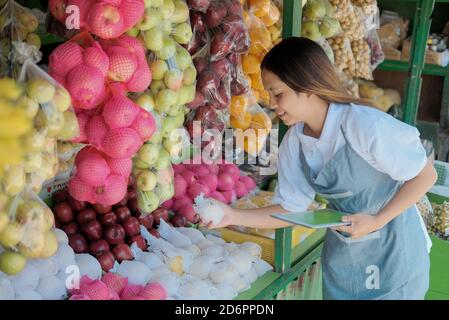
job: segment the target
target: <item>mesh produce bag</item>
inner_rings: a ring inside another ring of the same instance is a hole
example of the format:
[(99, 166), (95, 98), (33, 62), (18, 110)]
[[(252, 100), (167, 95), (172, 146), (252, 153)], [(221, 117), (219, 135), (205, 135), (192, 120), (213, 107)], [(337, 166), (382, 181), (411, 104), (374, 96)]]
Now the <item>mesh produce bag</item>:
[(335, 64), (336, 68), (344, 72), (351, 77), (355, 74), (355, 61), (353, 53), (351, 48), (351, 44), (348, 38), (341, 36), (338, 36), (327, 39), (334, 52)]
[(17, 274), (22, 271), (30, 259), (45, 259), (54, 255), (58, 248), (58, 242), (55, 233), (51, 230), (54, 226), (54, 217), (52, 212), (44, 202), (34, 193), (27, 189), (10, 200), (7, 207), (6, 219), (7, 223), (0, 233), (0, 246), (3, 252), (0, 255), (0, 259), (12, 259), (13, 263), (3, 263), (0, 270), (9, 275)]

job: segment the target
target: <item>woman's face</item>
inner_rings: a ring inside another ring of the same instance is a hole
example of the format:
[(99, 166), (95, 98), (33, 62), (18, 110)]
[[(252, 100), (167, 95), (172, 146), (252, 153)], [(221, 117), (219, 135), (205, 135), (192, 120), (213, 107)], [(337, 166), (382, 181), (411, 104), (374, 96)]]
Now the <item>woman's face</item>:
[(303, 122), (308, 118), (311, 108), (308, 108), (310, 98), (304, 93), (298, 93), (286, 85), (278, 76), (271, 72), (264, 69), (262, 72), (262, 78), (264, 86), (270, 96), (270, 109), (276, 112), (281, 120), (286, 124), (290, 126), (298, 122)]

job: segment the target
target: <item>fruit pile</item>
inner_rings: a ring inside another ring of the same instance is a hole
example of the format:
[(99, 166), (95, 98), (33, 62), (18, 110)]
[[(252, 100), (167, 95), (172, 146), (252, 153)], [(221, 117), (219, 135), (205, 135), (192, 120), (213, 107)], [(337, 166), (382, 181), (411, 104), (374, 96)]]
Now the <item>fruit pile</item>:
[(193, 207), (196, 198), (202, 194), (206, 197), (209, 197), (226, 203), (230, 203), (244, 196), (249, 192), (255, 189), (256, 185), (254, 181), (249, 177), (241, 175), (238, 167), (234, 164), (222, 163), (218, 164), (184, 164), (174, 165), (175, 176), (174, 179), (174, 195), (172, 199), (163, 204), (164, 207), (175, 212), (175, 216), (181, 216), (172, 223), (176, 226), (185, 226), (188, 222), (193, 223), (198, 223), (198, 216)]
[(328, 0), (308, 0), (303, 9), (303, 20), (301, 32), (301, 35), (314, 41), (317, 41), (321, 38), (330, 38), (340, 33), (342, 28), (338, 19), (334, 17), (335, 12), (334, 7), (330, 4)]
[(113, 267), (115, 261), (132, 260), (134, 256), (129, 246), (134, 243), (142, 250), (146, 250), (146, 243), (140, 234), (141, 225), (145, 226), (153, 235), (158, 236), (157, 232), (152, 226), (159, 224), (161, 219), (169, 220), (168, 211), (160, 210), (150, 215), (142, 216), (137, 205), (137, 192), (131, 187), (124, 198), (113, 206), (106, 206), (98, 204), (91, 205), (84, 201), (78, 201), (64, 190), (58, 191), (53, 195), (54, 206), (53, 211), (57, 227), (62, 229), (68, 236), (69, 244), (75, 253), (89, 253), (97, 258), (103, 270), (108, 271)]
[(43, 54), (39, 51), (41, 46), (41, 39), (36, 33), (38, 26), (38, 20), (29, 9), (22, 6), (15, 1), (9, 0), (0, 12), (0, 36), (2, 49), (0, 59), (0, 75), (11, 75), (15, 78), (19, 77), (21, 67), (27, 59), (36, 63), (40, 61)]
[(332, 48), (334, 53), (335, 62), (335, 66), (346, 74), (351, 78), (355, 73), (355, 59), (351, 48), (351, 44), (348, 38), (341, 36), (336, 36), (327, 40)]
[(377, 86), (374, 82), (370, 81), (358, 80), (359, 89), (360, 97), (366, 99), (370, 100), (375, 107), (387, 113), (391, 107), (395, 105), (401, 105), (401, 97), (398, 91), (391, 89), (384, 89)]
[(65, 9), (69, 6), (75, 6), (79, 9), (80, 29), (88, 31), (103, 39), (110, 39), (117, 38), (130, 29), (142, 18), (145, 8), (143, 0), (116, 0), (112, 1), (102, 0), (49, 0), (49, 9), (51, 13), (57, 20), (65, 25), (66, 20), (69, 16)]
[(8, 207), (8, 213), (2, 212), (0, 215), (0, 247), (3, 248), (0, 258), (0, 271), (10, 275), (14, 275), (20, 273), (25, 267), (28, 259), (45, 259), (54, 255), (58, 248), (58, 244), (56, 236), (52, 229), (54, 222), (54, 218), (50, 209), (35, 194), (30, 191), (25, 191), (14, 197)]

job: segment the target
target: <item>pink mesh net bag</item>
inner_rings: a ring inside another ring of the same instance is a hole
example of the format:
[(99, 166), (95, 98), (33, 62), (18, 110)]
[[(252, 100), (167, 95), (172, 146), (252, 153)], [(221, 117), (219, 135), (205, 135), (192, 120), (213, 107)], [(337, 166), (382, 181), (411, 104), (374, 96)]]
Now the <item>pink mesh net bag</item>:
[(59, 46), (50, 54), (49, 59), (49, 63), (50, 73), (57, 75), (61, 77), (65, 77), (70, 70), (79, 65), (83, 62), (83, 48), (76, 43), (68, 41), (64, 43)]
[(83, 55), (83, 61), (86, 65), (97, 68), (100, 71), (104, 78), (106, 77), (109, 69), (109, 58), (108, 56), (101, 47), (98, 42), (94, 42), (93, 46), (85, 49)]
[(139, 115), (136, 119), (131, 126), (131, 128), (135, 130), (139, 135), (142, 141), (146, 141), (150, 140), (156, 129), (156, 123), (154, 118), (151, 113), (148, 112), (142, 109)]
[(135, 297), (139, 295), (140, 291), (144, 290), (143, 289), (143, 286), (139, 285), (135, 285), (131, 284), (128, 283), (128, 284), (123, 290), (120, 296), (122, 300), (128, 300)]
[(88, 185), (96, 187), (104, 184), (105, 180), (110, 174), (110, 169), (106, 161), (102, 155), (98, 150), (94, 149), (89, 149), (89, 154), (83, 155), (83, 159), (78, 162), (76, 169), (76, 174), (78, 178)]
[(92, 117), (89, 121), (86, 126), (86, 136), (89, 143), (97, 148), (101, 149), (103, 140), (105, 137), (109, 129), (102, 115), (97, 115)]
[(79, 201), (87, 201), (91, 203), (93, 203), (93, 202), (95, 198), (94, 188), (86, 184), (80, 179), (75, 175), (71, 180), (68, 186), (68, 191), (70, 195), (74, 198)]
[(136, 24), (142, 17), (144, 13), (145, 9), (145, 5), (143, 0), (123, 0), (120, 5), (119, 10), (123, 17), (124, 21), (124, 29), (127, 30)]
[(49, 72), (49, 75), (61, 85), (64, 87), (66, 87), (66, 83), (65, 76), (60, 76), (57, 74), (53, 72)]
[(110, 100), (106, 102), (103, 108), (103, 115), (104, 119), (108, 126), (112, 129), (128, 127), (133, 123), (141, 111), (140, 107), (131, 100), (124, 95), (114, 95)]
[(87, 19), (87, 25), (90, 31), (101, 38), (106, 39), (114, 38), (118, 37), (125, 31), (124, 24), (124, 20), (122, 15), (118, 7), (102, 2), (100, 2), (91, 7), (88, 14)]
[(99, 70), (95, 68), (82, 64), (81, 64), (70, 71), (67, 76), (67, 88), (71, 95), (73, 104), (77, 108), (86, 109), (90, 109), (94, 108), (100, 104), (104, 98), (105, 92), (105, 85), (104, 78)]
[(141, 64), (136, 71), (131, 79), (126, 83), (126, 87), (129, 91), (134, 92), (141, 92), (146, 90), (149, 86), (152, 80), (152, 75), (150, 70), (147, 64), (143, 66)]
[(146, 300), (166, 300), (167, 298), (167, 293), (164, 287), (158, 283), (150, 283), (146, 285), (146, 287), (138, 294)]
[(136, 55), (138, 59), (139, 63), (140, 61), (144, 61), (146, 62), (145, 50), (142, 44), (137, 38), (126, 35), (122, 35), (122, 36), (116, 39), (110, 40), (109, 41), (111, 44), (125, 48), (130, 52)]
[(131, 158), (133, 154), (135, 154), (142, 145), (142, 141), (136, 131), (130, 128), (110, 129), (103, 141), (103, 151), (109, 156), (113, 158), (119, 159), (126, 158)]
[(87, 279), (89, 280), (81, 281), (80, 284), (80, 290), (81, 294), (84, 294), (88, 296), (93, 300), (108, 300), (110, 295), (109, 293), (109, 289), (106, 284), (99, 280), (95, 280)]
[(132, 162), (131, 158), (116, 159), (108, 157), (106, 157), (106, 160), (111, 171), (111, 174), (115, 174), (120, 175), (126, 178), (127, 176), (128, 178), (131, 173), (132, 167)]
[(77, 118), (79, 126), (79, 136), (72, 140), (74, 142), (78, 143), (82, 143), (86, 141), (87, 139), (86, 130), (86, 126), (89, 120), (89, 115), (86, 113), (82, 112), (77, 114)]
[(128, 283), (128, 279), (121, 276), (115, 273), (109, 272), (104, 275), (101, 280), (106, 284), (109, 289), (115, 292), (120, 295), (125, 287), (126, 287)]
[(130, 80), (133, 75), (136, 71), (138, 66), (138, 62), (136, 56), (130, 52), (125, 48), (117, 46), (112, 46), (106, 50), (110, 60), (109, 65), (109, 69), (108, 76), (111, 81), (120, 82), (126, 82)]
[(80, 162), (97, 149), (91, 146), (87, 146), (85, 147), (79, 151), (75, 158), (75, 166), (78, 166)]
[(107, 3), (113, 5), (117, 7), (119, 7), (123, 0), (102, 0), (102, 2)]
[(95, 202), (106, 206), (113, 205), (117, 203), (124, 198), (127, 191), (127, 180), (125, 177), (118, 175), (109, 175), (105, 182), (103, 186), (97, 187), (95, 190)]

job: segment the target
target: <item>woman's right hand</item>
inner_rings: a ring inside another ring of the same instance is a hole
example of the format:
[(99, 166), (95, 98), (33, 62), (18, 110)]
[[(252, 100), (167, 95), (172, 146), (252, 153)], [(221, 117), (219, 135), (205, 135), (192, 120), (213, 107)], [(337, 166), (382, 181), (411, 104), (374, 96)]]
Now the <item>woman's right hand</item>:
[(223, 228), (236, 223), (237, 210), (226, 204), (220, 201), (213, 199), (211, 199), (214, 203), (222, 209), (224, 213), (224, 215), (220, 222), (216, 225), (213, 225), (212, 222), (204, 222), (200, 220), (200, 224), (204, 227), (211, 229), (219, 228)]

